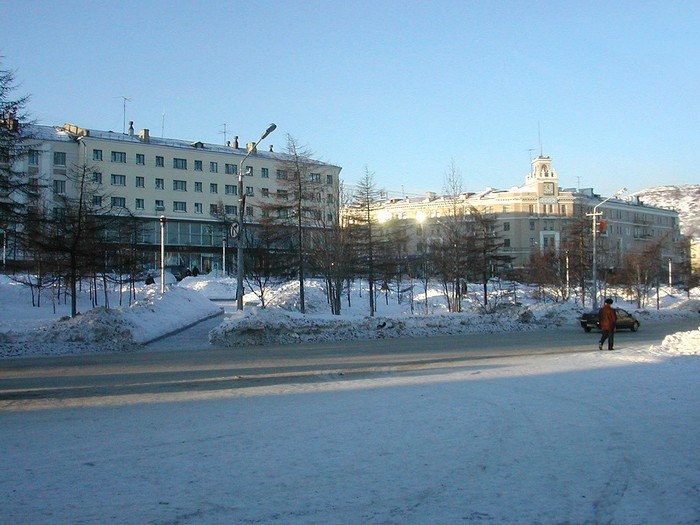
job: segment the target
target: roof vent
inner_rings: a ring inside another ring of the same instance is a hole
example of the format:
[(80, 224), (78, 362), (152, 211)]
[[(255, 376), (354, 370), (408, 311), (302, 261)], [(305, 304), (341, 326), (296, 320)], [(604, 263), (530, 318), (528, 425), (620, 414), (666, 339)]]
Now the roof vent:
[(150, 140), (150, 134), (149, 129), (142, 129), (139, 134), (139, 139), (144, 142), (149, 142)]

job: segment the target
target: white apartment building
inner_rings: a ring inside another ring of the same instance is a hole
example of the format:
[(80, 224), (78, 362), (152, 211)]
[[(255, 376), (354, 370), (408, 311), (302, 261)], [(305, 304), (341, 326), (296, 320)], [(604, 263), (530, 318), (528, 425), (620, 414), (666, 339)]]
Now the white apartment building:
[[(609, 259), (601, 263), (611, 266), (619, 264), (624, 254), (642, 247), (655, 240), (664, 239), (664, 256), (681, 263), (685, 255), (676, 253), (675, 248), (681, 239), (678, 216), (675, 210), (645, 205), (637, 200), (609, 199), (595, 194), (592, 189), (561, 189), (557, 172), (552, 167), (550, 157), (542, 155), (532, 160), (532, 168), (523, 185), (506, 190), (490, 188), (474, 193), (463, 193), (457, 197), (458, 206), (467, 212), (471, 208), (495, 218), (497, 232), (504, 244), (501, 253), (512, 258), (512, 268), (522, 268), (535, 250), (560, 250), (565, 229), (570, 220), (586, 216), (591, 232), (593, 227), (592, 210), (598, 205), (597, 228), (603, 228), (597, 241), (608, 248), (605, 254)], [(423, 198), (390, 199), (381, 203), (374, 213), (379, 224), (396, 218), (415, 222), (417, 226), (413, 230), (411, 253), (418, 253), (419, 233), (422, 228), (431, 236), (439, 236), (440, 229), (436, 226), (439, 218), (452, 214), (456, 199), (430, 192)]]
[[(245, 217), (246, 227), (253, 231), (261, 219), (275, 209), (275, 202), (286, 200), (289, 196), (286, 182), (290, 159), (289, 155), (271, 151), (251, 151), (252, 142), (245, 148), (238, 146), (238, 137), (231, 143), (220, 145), (194, 141), (153, 137), (147, 128), (135, 133), (130, 122), (129, 133), (119, 133), (82, 128), (71, 124), (60, 126), (28, 126), (25, 133), (31, 137), (31, 153), (18, 168), (46, 187), (48, 202), (54, 194), (77, 194), (70, 174), (89, 169), (92, 184), (97, 187), (96, 204), (109, 207), (115, 215), (126, 210), (143, 222), (143, 232), (139, 247), (152, 255), (152, 267), (158, 267), (160, 243), (160, 218), (165, 217), (166, 264), (233, 271), (235, 256), (232, 249), (227, 255), (226, 248), (237, 246), (230, 234), (230, 226), (239, 215), (238, 174), (240, 169), (244, 169)], [(323, 225), (337, 224), (340, 167), (308, 159), (308, 176), (314, 182)], [(307, 221), (309, 227), (318, 227), (319, 221)]]

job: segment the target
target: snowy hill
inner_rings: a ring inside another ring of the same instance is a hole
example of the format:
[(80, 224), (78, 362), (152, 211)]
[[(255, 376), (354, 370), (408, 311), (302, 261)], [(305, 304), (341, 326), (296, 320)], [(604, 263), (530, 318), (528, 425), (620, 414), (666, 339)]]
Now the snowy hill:
[(638, 197), (643, 203), (654, 206), (676, 209), (679, 213), (681, 233), (697, 238), (700, 237), (700, 184), (696, 185), (666, 186), (658, 186), (646, 189), (636, 193), (632, 196)]

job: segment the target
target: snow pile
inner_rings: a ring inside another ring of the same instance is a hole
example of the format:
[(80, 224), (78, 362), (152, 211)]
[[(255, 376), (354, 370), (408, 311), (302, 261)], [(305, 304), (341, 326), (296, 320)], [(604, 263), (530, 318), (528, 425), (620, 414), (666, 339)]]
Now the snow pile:
[[(28, 287), (2, 278), (0, 285), (2, 296), (3, 312), (0, 324), (0, 357), (34, 356), (133, 351), (140, 345), (185, 328), (202, 320), (222, 313), (222, 308), (195, 291), (175, 286), (169, 287), (165, 294), (161, 293), (159, 285), (141, 286), (137, 298), (131, 305), (112, 308), (96, 307), (71, 319), (68, 305), (51, 302), (41, 307), (31, 307), (31, 294)], [(86, 299), (82, 297), (82, 306), (85, 307)]]
[(216, 277), (212, 275), (201, 275), (197, 276), (186, 277), (179, 283), (179, 287), (197, 291), (205, 297), (211, 300), (235, 300), (236, 295), (237, 283), (236, 278), (224, 277)]
[(695, 356), (700, 355), (700, 329), (695, 331), (681, 332), (666, 336), (660, 346), (652, 346), (649, 352), (665, 355), (690, 355)]
[(210, 332), (210, 343), (230, 347), (241, 347), (259, 345), (301, 343), (328, 341), (344, 341), (354, 339), (372, 339), (427, 336), (439, 334), (448, 335), (543, 329), (547, 324), (536, 320), (534, 314), (528, 309), (522, 309), (515, 315), (509, 312), (487, 315), (475, 313), (444, 314), (404, 316), (374, 316), (336, 317), (303, 315), (296, 312), (270, 309), (249, 308), (241, 312), (234, 312), (218, 327)]

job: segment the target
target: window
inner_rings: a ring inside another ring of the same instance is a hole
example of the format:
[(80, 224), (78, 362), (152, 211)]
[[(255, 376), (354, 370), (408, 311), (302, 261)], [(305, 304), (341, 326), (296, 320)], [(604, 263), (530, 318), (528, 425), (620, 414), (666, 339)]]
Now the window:
[(194, 163), (194, 170), (197, 171), (203, 171), (203, 164), (201, 160), (195, 160)]
[(174, 180), (173, 183), (173, 190), (176, 191), (187, 191), (187, 181), (183, 180)]
[(93, 206), (97, 207), (101, 207), (102, 205), (102, 196), (94, 195), (92, 201)]
[(279, 180), (286, 180), (287, 178), (287, 172), (284, 170), (277, 170), (276, 173), (276, 178)]
[(111, 197), (111, 206), (114, 208), (125, 208), (126, 206), (126, 199), (123, 197)]
[(136, 154), (135, 156), (137, 166), (138, 165), (145, 165), (145, 155), (143, 154)]
[(120, 163), (126, 163), (127, 161), (127, 157), (125, 152), (113, 151), (111, 153), (111, 162)]
[(331, 185), (333, 184), (333, 176), (332, 174), (328, 174), (326, 178), (326, 184)]
[(126, 186), (126, 176), (124, 175), (112, 174), (111, 177), (111, 185), (114, 186)]
[(53, 193), (56, 194), (65, 194), (66, 190), (66, 181), (64, 180), (53, 180)]
[(277, 217), (280, 219), (285, 219), (289, 218), (289, 210), (285, 208), (281, 208), (277, 209)]
[(213, 215), (217, 215), (218, 213), (218, 206), (215, 204), (210, 204), (210, 214)]
[(267, 188), (261, 188), (261, 193), (262, 197), (269, 197), (269, 189)]
[(236, 195), (238, 194), (236, 185), (231, 185), (227, 184), (226, 186), (225, 184), (225, 194), (230, 195)]
[(159, 199), (156, 199), (155, 202), (155, 209), (158, 211), (162, 211), (165, 209), (164, 205), (164, 201)]
[(267, 168), (261, 168), (261, 177), (264, 178), (269, 178), (269, 169)]
[(40, 155), (38, 150), (30, 149), (29, 152), (28, 161), (29, 165), (33, 165), (35, 166), (39, 164), (39, 161)]
[(54, 152), (53, 158), (54, 156), (53, 164), (56, 166), (66, 166), (66, 153), (64, 152)]
[(186, 202), (180, 201), (174, 201), (173, 204), (173, 211), (176, 212), (186, 212), (187, 210)]
[(287, 200), (288, 198), (288, 192), (287, 190), (279, 189), (277, 191), (277, 197), (278, 199)]
[(160, 178), (156, 178), (155, 181), (155, 189), (164, 189), (164, 179)]
[(254, 215), (254, 207), (252, 206), (246, 206), (245, 211), (246, 215), (249, 217), (253, 217)]
[(218, 163), (216, 162), (210, 162), (210, 172), (214, 173), (218, 173)]
[(135, 186), (139, 188), (144, 188), (145, 186), (145, 178), (142, 176), (136, 176), (135, 179)]
[(503, 230), (506, 231), (510, 231), (510, 222), (504, 222), (503, 225)]
[(231, 175), (237, 175), (237, 165), (233, 164), (226, 163), (225, 166), (225, 173)]
[(327, 198), (326, 199), (327, 203), (334, 203), (335, 199), (333, 194), (327, 194)]
[(173, 161), (173, 168), (176, 169), (182, 169), (186, 170), (187, 168), (187, 159), (179, 158), (174, 158)]
[(511, 245), (511, 240), (508, 238), (504, 238), (503, 241), (503, 247), (505, 248), (509, 248)]
[(197, 214), (203, 214), (203, 204), (201, 203), (195, 203), (194, 206), (194, 212)]
[(536, 230), (535, 229), (535, 222), (534, 220), (530, 220), (529, 223), (529, 229), (532, 231)]
[(162, 156), (156, 156), (155, 159), (155, 163), (156, 167), (164, 167), (164, 157)]
[(194, 185), (194, 191), (197, 192), (201, 192), (203, 191), (202, 186), (202, 182), (195, 182)]
[(251, 166), (246, 166), (245, 169), (245, 175), (248, 176), (253, 176), (254, 172), (253, 171), (253, 167)]
[(102, 173), (98, 172), (93, 172), (92, 181), (93, 183), (100, 184), (102, 183)]
[(102, 161), (103, 159), (103, 153), (101, 149), (93, 149), (93, 161)]
[(321, 175), (318, 173), (311, 173), (310, 176), (310, 181), (313, 183), (320, 183), (321, 181)]
[(143, 210), (145, 207), (145, 203), (144, 199), (140, 198), (136, 198), (135, 203), (135, 208), (138, 210)]
[(233, 205), (226, 205), (224, 208), (225, 215), (234, 216), (238, 215), (237, 206)]
[(218, 185), (215, 183), (210, 183), (210, 193), (214, 193), (214, 194), (218, 193)]
[(245, 195), (249, 196), (253, 196), (254, 194), (254, 188), (250, 186), (247, 186), (245, 190)]

